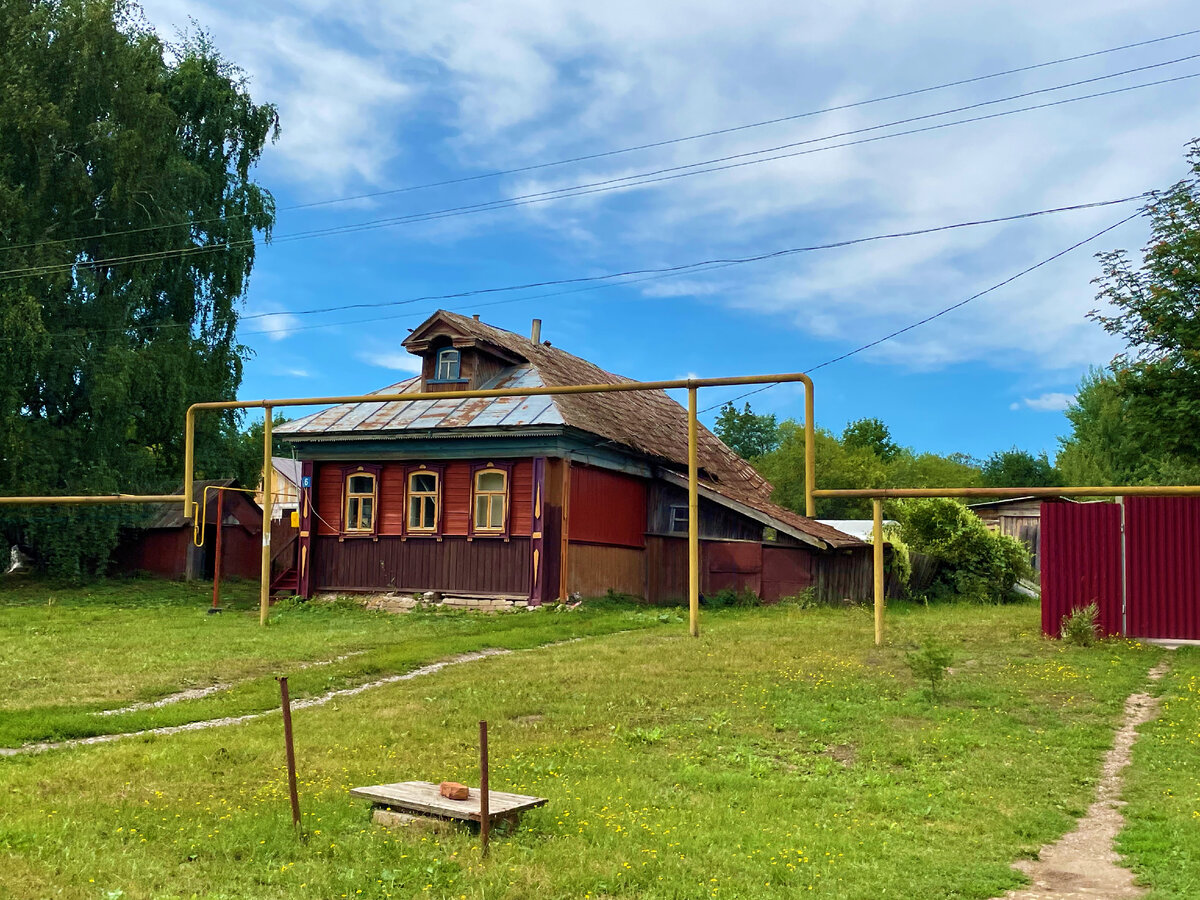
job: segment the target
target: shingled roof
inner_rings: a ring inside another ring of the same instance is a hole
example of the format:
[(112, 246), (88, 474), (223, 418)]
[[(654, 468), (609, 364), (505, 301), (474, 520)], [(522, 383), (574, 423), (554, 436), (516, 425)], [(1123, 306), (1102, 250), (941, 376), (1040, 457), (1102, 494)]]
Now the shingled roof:
[[(486, 398), (346, 404), (330, 408), (275, 428), (278, 434), (300, 438), (304, 436), (490, 426), (527, 428), (542, 425), (564, 425), (607, 439), (668, 468), (687, 471), (687, 412), (662, 390), (524, 398)], [(628, 383), (633, 382), (553, 346), (536, 343), (525, 337), (452, 312), (438, 311), (412, 333), (411, 342), (439, 320), (465, 337), (490, 345), (528, 362), (505, 370), (482, 387), (525, 387)], [(770, 502), (772, 486), (750, 465), (701, 424), (698, 439), (698, 456), (705, 492), (721, 496), (760, 514), (765, 524), (835, 547), (861, 546), (858, 539)], [(377, 393), (419, 392), (419, 377), (384, 388)]]

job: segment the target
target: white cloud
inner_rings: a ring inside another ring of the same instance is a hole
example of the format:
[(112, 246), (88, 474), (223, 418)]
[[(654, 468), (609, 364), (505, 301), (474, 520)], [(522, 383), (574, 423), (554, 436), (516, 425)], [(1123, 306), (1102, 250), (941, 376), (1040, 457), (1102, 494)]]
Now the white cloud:
[(306, 369), (300, 368), (293, 368), (283, 367), (275, 370), (274, 374), (284, 377), (301, 378), (305, 378), (312, 377), (312, 373)]
[(271, 341), (280, 341), (290, 336), (300, 323), (298, 317), (288, 313), (267, 313), (255, 321), (255, 330), (266, 334)]
[(403, 351), (363, 351), (358, 354), (358, 359), (378, 367), (414, 374), (420, 374), (422, 366), (422, 358)]
[[(285, 176), (329, 197), (348, 182), (398, 186), (428, 179), (426, 167), (408, 166), (410, 145), (452, 177), (560, 159), (796, 113), (1168, 34), (1191, 8), (1185, 0), (1063, 0), (980, 0), (976, 3), (848, 0), (834, 4), (532, 0), (382, 4), (362, 0), (238, 3), (227, 0), (146, 0), (154, 22), (184, 22), (188, 12), (213, 29), (219, 47), (248, 68), (262, 96), (279, 100), (285, 133), (277, 149)], [(1182, 147), (1194, 132), (1193, 83), (1187, 82), (657, 184), (405, 228), (405, 239), (450, 241), (495, 229), (579, 270), (641, 268), (752, 253), (1126, 195), (1169, 184), (1183, 174)], [(851, 346), (868, 342), (991, 285), (1118, 220), (1124, 206), (794, 256), (642, 288), (645, 297), (706, 296), (767, 328), (783, 328)], [(866, 359), (926, 371), (966, 362), (1030, 371), (1075, 370), (1113, 355), (1116, 342), (1082, 317), (1094, 304), (1095, 250), (1142, 244), (1145, 226), (1136, 222), (989, 295), (868, 352)], [(878, 124), (1185, 55), (1194, 44), (1179, 41), (884, 103), (513, 177), (474, 182), (451, 196), (421, 197), (421, 209), (464, 204), (678, 165)], [(1170, 68), (1023, 101), (1033, 103), (1151, 80), (1187, 70)]]
[(1075, 400), (1075, 395), (1059, 392), (1051, 392), (1030, 398), (1023, 398), (1020, 404), (1013, 403), (1011, 408), (1016, 409), (1021, 405), (1034, 410), (1048, 412), (1060, 412), (1066, 410)]

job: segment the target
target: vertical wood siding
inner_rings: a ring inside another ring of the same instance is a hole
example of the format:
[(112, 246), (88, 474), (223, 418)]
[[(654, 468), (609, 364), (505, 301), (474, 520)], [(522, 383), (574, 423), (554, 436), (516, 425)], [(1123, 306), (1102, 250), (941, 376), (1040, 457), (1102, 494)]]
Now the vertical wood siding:
[(646, 552), (642, 549), (607, 545), (579, 543), (570, 541), (570, 569), (568, 580), (568, 591), (586, 597), (603, 596), (609, 589), (640, 597), (646, 596)]
[(645, 547), (647, 489), (645, 479), (588, 466), (572, 465), (570, 472), (570, 512), (569, 533), (571, 541), (639, 548)]
[[(452, 461), (444, 464), (442, 491), (443, 535), (468, 535), (472, 503), (471, 461)], [(388, 462), (383, 464), (378, 487), (378, 535), (401, 535), (404, 531), (406, 483), (405, 468), (422, 460)], [(326, 536), (338, 535), (343, 497), (342, 471), (347, 462), (324, 462), (318, 466), (316, 511), (319, 517), (316, 534)], [(509, 489), (511, 532), (513, 536), (529, 536), (532, 532), (533, 462), (530, 458), (514, 461)]]
[(336, 537), (318, 537), (314, 556), (313, 579), (317, 590), (380, 590), (457, 592), (528, 597), (531, 572), (530, 542), (526, 537), (509, 540), (450, 538), (442, 540), (406, 540), (392, 536), (382, 536), (377, 539), (348, 539), (340, 542)]
[(797, 595), (813, 584), (813, 558), (810, 552), (796, 548), (764, 546), (762, 558), (762, 590), (761, 595), (765, 601), (772, 602)]

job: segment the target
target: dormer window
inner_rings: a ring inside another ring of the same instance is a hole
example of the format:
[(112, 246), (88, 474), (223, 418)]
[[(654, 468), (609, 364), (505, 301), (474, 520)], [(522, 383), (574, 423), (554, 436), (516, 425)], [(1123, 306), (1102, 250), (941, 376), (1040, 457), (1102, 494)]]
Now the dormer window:
[(460, 350), (452, 348), (444, 348), (437, 353), (435, 375), (435, 381), (452, 381), (460, 379)]

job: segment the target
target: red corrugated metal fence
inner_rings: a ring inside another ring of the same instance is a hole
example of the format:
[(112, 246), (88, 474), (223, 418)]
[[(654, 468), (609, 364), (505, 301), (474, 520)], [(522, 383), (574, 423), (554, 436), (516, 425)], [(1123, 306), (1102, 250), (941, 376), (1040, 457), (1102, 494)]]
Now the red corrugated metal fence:
[(1122, 595), (1121, 550), (1121, 508), (1115, 503), (1086, 503), (1046, 502), (1041, 504), (1040, 552), (1041, 559), (1042, 629), (1046, 635), (1058, 637), (1063, 617), (1076, 608), (1096, 602), (1100, 610), (1100, 623), (1105, 634), (1119, 634), (1121, 630)]
[(1200, 497), (1131, 497), (1125, 499), (1127, 635), (1134, 637), (1200, 640)]
[(1057, 637), (1064, 614), (1095, 600), (1100, 608), (1100, 621), (1105, 634), (1125, 634), (1130, 637), (1200, 640), (1200, 497), (1132, 497), (1124, 499), (1124, 573), (1122, 569), (1122, 506), (1115, 503), (1043, 503), (1041, 517), (1042, 589), (1042, 625), (1044, 633)]

